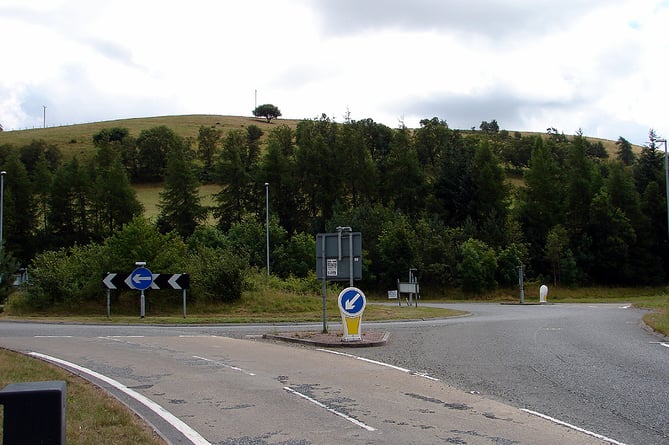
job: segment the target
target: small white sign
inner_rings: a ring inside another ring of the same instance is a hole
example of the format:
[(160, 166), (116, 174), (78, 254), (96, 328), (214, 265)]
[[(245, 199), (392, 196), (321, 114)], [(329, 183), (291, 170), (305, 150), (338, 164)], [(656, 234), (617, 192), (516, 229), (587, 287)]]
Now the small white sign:
[(330, 277), (336, 277), (338, 274), (338, 270), (337, 259), (327, 259), (327, 267), (326, 265), (327, 271), (327, 276)]
[(388, 299), (396, 299), (398, 298), (397, 291), (398, 290), (389, 290), (388, 293)]

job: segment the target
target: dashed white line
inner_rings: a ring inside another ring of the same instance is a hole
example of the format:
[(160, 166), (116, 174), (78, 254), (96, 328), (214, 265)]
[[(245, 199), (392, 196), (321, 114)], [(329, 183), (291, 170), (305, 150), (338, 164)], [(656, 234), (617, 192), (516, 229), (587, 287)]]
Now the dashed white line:
[(299, 392), (287, 386), (283, 389), (313, 403), (320, 407), (325, 409), (330, 412), (366, 430), (371, 432), (376, 431), (376, 428), (370, 426), (354, 418), (336, 410), (309, 396), (305, 394)]
[(526, 409), (520, 409), (524, 412), (539, 417), (552, 422), (569, 428), (580, 432), (604, 441), (609, 443), (613, 445), (626, 445), (623, 443), (615, 440), (605, 436), (592, 432), (568, 423), (554, 418), (544, 414), (530, 410)]
[(414, 371), (386, 363), (350, 354), (326, 349), (320, 348), (316, 350), (328, 353), (347, 357), (373, 364), (386, 367), (402, 372), (420, 377), (425, 378), (432, 381), (439, 381), (439, 379), (430, 376), (426, 373)]
[(230, 365), (227, 364), (219, 361), (210, 359), (203, 357), (197, 356), (193, 356), (193, 358), (201, 360), (221, 366), (235, 371), (241, 372), (247, 375), (251, 376), (255, 376), (256, 374), (238, 367)]
[(195, 445), (212, 445), (193, 429), (160, 405), (111, 378), (84, 367), (54, 357), (32, 351), (29, 355), (74, 369), (104, 382), (121, 391), (130, 397), (141, 403), (179, 431)]
[(34, 338), (72, 338), (72, 336), (67, 336), (49, 335), (35, 335)]

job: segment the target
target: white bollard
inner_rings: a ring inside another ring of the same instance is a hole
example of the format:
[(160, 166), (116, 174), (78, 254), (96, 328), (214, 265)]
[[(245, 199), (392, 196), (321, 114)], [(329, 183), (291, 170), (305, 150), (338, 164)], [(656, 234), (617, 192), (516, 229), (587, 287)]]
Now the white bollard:
[(545, 303), (547, 298), (548, 292), (548, 287), (545, 285), (541, 285), (540, 288), (540, 303)]

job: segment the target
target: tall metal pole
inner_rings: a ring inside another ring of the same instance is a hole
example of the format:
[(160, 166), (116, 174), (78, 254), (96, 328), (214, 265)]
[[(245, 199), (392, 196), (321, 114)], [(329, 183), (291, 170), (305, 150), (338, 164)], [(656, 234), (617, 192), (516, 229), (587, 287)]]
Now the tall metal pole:
[(667, 223), (668, 237), (669, 235), (669, 164), (667, 150), (667, 140), (663, 138), (662, 142), (664, 143), (665, 154), (664, 158), (665, 176), (665, 189), (667, 209)]
[(3, 245), (3, 232), (4, 210), (4, 178), (7, 172), (3, 170), (4, 171), (0, 171), (0, 247), (4, 246)]
[(665, 179), (665, 191), (667, 210), (667, 224), (668, 238), (669, 236), (669, 163), (667, 149), (667, 139), (654, 139), (653, 142), (659, 142), (664, 144), (664, 157)]
[(266, 212), (266, 261), (267, 275), (269, 278), (270, 272), (270, 256), (269, 233), (269, 183), (265, 182)]
[(43, 105), (43, 127), (46, 128), (46, 110), (47, 106), (45, 105)]

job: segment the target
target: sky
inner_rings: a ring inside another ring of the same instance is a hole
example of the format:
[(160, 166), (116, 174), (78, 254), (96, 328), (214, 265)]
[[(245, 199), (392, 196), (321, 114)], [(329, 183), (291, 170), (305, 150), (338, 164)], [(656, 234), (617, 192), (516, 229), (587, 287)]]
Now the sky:
[(245, 0), (94, 0), (0, 0), (0, 122), (5, 131), (140, 117), (188, 114), (211, 114), (249, 116), (256, 105), (270, 103), (279, 107), (284, 118), (311, 119), (325, 114), (341, 123), (348, 113), (353, 120), (369, 119), (396, 128), (402, 124), (416, 129), (421, 119), (439, 118), (455, 129), (478, 128), (482, 121), (496, 120), (502, 130), (545, 132), (548, 127), (569, 135), (581, 130), (587, 136), (616, 140), (621, 136), (635, 144), (647, 144), (649, 129), (669, 139), (669, 0)]

